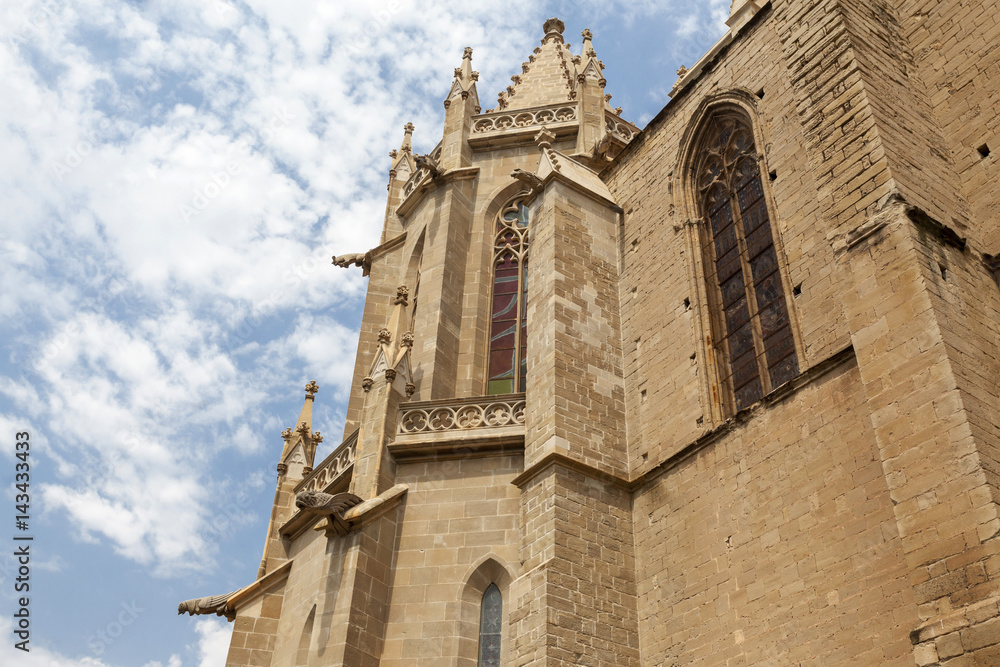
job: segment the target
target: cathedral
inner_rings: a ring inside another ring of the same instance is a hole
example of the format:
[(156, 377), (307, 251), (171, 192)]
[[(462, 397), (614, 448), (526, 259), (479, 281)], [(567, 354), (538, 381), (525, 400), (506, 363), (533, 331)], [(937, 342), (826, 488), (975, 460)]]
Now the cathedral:
[(413, 154), (409, 124), (391, 158), (383, 232), (378, 247), (333, 259), (343, 270), (364, 272), (369, 281), (343, 441), (323, 461), (314, 461), (320, 436), (311, 429), (316, 383), (307, 384), (301, 415), (283, 434), (274, 502), (257, 579), (236, 592), (183, 601), (180, 613), (223, 615), (234, 622), (226, 667), (462, 667), (746, 665), (1000, 665), (1000, 176), (1000, 4), (993, 0), (733, 0), (728, 33), (692, 67), (679, 70), (667, 106), (641, 130), (609, 102), (597, 37), (586, 29), (577, 48), (554, 17), (496, 102), (480, 102), (472, 49), (465, 49), (443, 102), (443, 137), (428, 155)]

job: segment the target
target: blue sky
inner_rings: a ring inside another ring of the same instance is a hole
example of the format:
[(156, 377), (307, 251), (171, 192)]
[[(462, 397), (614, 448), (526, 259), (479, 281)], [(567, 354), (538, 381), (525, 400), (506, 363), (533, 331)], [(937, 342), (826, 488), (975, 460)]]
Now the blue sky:
[[(415, 123), (414, 150), (427, 153), (440, 139), (443, 99), (465, 46), (473, 46), (481, 101), (488, 108), (540, 40), (543, 20), (555, 15), (567, 22), (566, 38), (577, 52), (582, 28), (591, 28), (613, 101), (641, 127), (663, 107), (680, 65), (692, 65), (722, 34), (730, 2), (567, 0), (547, 3), (387, 0), (370, 4), (297, 0), (160, 0), (137, 2), (41, 0), (0, 6), (0, 69), (5, 85), (0, 107), (0, 321), (5, 352), (0, 357), (0, 457), (8, 524), (0, 539), (0, 665), (215, 667), (223, 664), (231, 626), (216, 617), (176, 617), (178, 601), (235, 590), (253, 581), (263, 546), (283, 428), (294, 424), (308, 380), (319, 383), (314, 428), (325, 435), (319, 459), (339, 444), (365, 286), (360, 271), (332, 268), (329, 257), (376, 246), (383, 216), (389, 150), (398, 147), (405, 122)], [(32, 651), (26, 655), (12, 648), (15, 432), (31, 433)]]

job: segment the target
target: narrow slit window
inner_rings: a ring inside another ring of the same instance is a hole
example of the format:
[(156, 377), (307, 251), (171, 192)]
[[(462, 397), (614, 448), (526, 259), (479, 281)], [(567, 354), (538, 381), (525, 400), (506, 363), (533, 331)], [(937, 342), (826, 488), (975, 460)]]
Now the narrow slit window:
[(499, 667), (501, 656), (502, 614), (502, 597), (499, 588), (494, 584), (490, 584), (482, 597), (479, 643), (479, 650), (478, 667)]
[(488, 360), (488, 394), (505, 394), (525, 391), (526, 379), (526, 345), (527, 337), (526, 314), (527, 288), (528, 209), (519, 198), (502, 209), (497, 218), (494, 250), (490, 342)]
[(798, 364), (783, 284), (752, 131), (749, 123), (737, 114), (721, 114), (711, 117), (705, 129), (695, 174), (706, 230), (702, 237), (708, 286), (713, 306), (713, 342), (720, 365), (719, 371), (735, 410), (741, 410), (759, 400), (770, 391), (798, 375)]

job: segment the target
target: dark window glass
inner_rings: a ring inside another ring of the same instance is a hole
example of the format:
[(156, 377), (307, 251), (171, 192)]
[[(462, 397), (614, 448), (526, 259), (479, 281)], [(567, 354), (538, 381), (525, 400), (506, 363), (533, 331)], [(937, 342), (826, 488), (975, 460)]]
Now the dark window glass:
[(491, 584), (485, 592), (482, 599), (479, 641), (479, 652), (478, 667), (499, 667), (501, 656), (502, 615), (502, 597), (499, 589), (495, 584)]
[(707, 276), (716, 306), (714, 341), (725, 384), (729, 387), (735, 409), (740, 410), (759, 400), (764, 394), (798, 375), (798, 366), (785, 299), (752, 131), (742, 116), (719, 114), (710, 119), (705, 133), (695, 180), (699, 188), (706, 225), (704, 244)]

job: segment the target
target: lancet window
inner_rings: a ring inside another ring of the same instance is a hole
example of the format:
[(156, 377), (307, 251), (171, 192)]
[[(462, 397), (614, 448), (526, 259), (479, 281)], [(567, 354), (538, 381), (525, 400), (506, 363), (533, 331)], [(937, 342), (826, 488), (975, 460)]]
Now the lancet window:
[(783, 284), (752, 128), (747, 118), (740, 112), (714, 114), (704, 127), (695, 170), (699, 201), (706, 231), (701, 235), (713, 324), (713, 343), (722, 381), (736, 410), (748, 407), (776, 387), (795, 377), (799, 370), (786, 296), (787, 291)]
[(501, 210), (497, 217), (495, 227), (491, 316), (488, 370), (487, 394), (504, 394), (524, 391), (526, 371), (526, 317), (528, 238), (528, 208), (519, 198), (512, 201)]
[(478, 667), (499, 667), (501, 655), (502, 616), (502, 598), (500, 589), (492, 582), (483, 595), (481, 609)]

